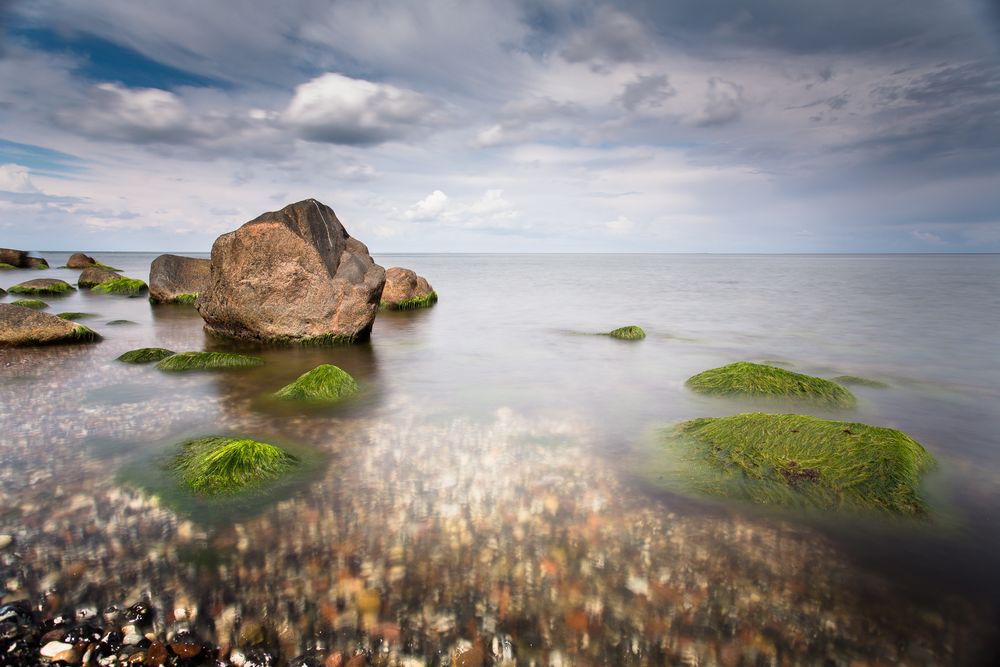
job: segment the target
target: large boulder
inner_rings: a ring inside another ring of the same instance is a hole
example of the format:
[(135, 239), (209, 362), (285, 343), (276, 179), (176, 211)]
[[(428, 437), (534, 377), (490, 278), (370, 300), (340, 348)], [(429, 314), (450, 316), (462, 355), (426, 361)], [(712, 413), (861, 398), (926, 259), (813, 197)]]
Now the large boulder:
[(150, 270), (149, 281), (150, 301), (156, 303), (191, 303), (208, 288), (211, 278), (211, 261), (207, 259), (199, 259), (164, 253), (153, 260)]
[(77, 283), (80, 288), (91, 288), (95, 286), (121, 277), (120, 275), (114, 272), (94, 266), (84, 269), (80, 275)]
[(24, 264), (28, 256), (27, 252), (19, 250), (4, 248), (0, 248), (0, 264), (6, 264), (15, 267), (21, 268)]
[(417, 275), (414, 271), (400, 267), (392, 267), (386, 270), (386, 282), (381, 298), (381, 306), (388, 309), (399, 310), (428, 307), (437, 302), (437, 294), (425, 278)]
[(72, 269), (84, 269), (97, 264), (95, 259), (83, 253), (73, 253), (66, 262), (66, 267)]
[(369, 338), (385, 280), (385, 270), (374, 263), (365, 245), (348, 234), (330, 207), (312, 199), (288, 205), (280, 211), (266, 213), (217, 239), (212, 248), (210, 285), (195, 303), (209, 331), (225, 336), (281, 343), (323, 343), (352, 342)]
[(30, 346), (63, 343), (93, 342), (100, 338), (97, 334), (85, 326), (28, 308), (11, 304), (0, 304), (0, 347), (13, 346)]

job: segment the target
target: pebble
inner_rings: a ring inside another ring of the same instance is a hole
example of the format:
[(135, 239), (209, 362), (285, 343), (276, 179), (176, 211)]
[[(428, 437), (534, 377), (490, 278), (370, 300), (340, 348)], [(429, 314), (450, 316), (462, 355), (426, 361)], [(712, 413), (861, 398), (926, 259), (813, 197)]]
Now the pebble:
[(12, 535), (6, 534), (0, 534), (0, 550), (5, 549), (13, 544), (14, 540)]

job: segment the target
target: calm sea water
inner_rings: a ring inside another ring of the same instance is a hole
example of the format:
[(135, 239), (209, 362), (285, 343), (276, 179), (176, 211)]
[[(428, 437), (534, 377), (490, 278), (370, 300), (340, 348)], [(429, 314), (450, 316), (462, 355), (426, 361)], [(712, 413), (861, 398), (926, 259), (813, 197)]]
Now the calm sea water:
[[(373, 664), (448, 664), (466, 648), (481, 645), (495, 664), (989, 664), (995, 655), (1000, 549), (1000, 256), (381, 255), (380, 265), (409, 267), (427, 277), (442, 298), (432, 310), (379, 314), (370, 345), (323, 349), (258, 349), (206, 337), (194, 308), (88, 293), (49, 298), (50, 312), (83, 311), (104, 339), (99, 345), (0, 351), (0, 532), (16, 538), (3, 563), (3, 600), (44, 597), (53, 610), (126, 603), (144, 596), (164, 610), (184, 603), (199, 609), (197, 631), (224, 646), (247, 643), (246, 627), (262, 626), (268, 644), (287, 657), (308, 648), (367, 652)], [(812, 414), (899, 428), (923, 443), (941, 464), (928, 480), (933, 519), (916, 524), (790, 514), (671, 495), (644, 485), (636, 470), (654, 429), (680, 420), (760, 409), (759, 405), (693, 396), (683, 382), (698, 371), (739, 360), (780, 362), (793, 370), (829, 377), (848, 373), (883, 380), (888, 389), (858, 387), (856, 410)], [(184, 437), (213, 433), (239, 433), (311, 450), (322, 462), (278, 496), (219, 506), (172, 494), (160, 463)], [(265, 396), (320, 362), (341, 365), (364, 385), (363, 397), (330, 412), (279, 411)], [(175, 376), (114, 362), (119, 353), (139, 346), (255, 352), (268, 362), (257, 370)], [(94, 252), (99, 260), (146, 279), (153, 254)], [(33, 277), (58, 277), (74, 283), (79, 271), (3, 271), (0, 287)], [(589, 335), (629, 324), (642, 325), (648, 338), (633, 343)], [(67, 253), (41, 253), (56, 267)]]

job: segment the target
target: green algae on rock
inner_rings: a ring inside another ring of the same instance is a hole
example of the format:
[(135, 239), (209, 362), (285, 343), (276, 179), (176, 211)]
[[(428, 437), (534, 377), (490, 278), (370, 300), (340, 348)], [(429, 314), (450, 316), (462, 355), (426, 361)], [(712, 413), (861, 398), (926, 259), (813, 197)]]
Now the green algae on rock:
[(384, 300), (380, 300), (380, 310), (413, 310), (423, 308), (429, 308), (438, 302), (438, 296), (435, 291), (431, 291), (430, 293), (414, 297), (397, 302), (391, 302)]
[(770, 366), (748, 362), (737, 362), (697, 374), (687, 380), (686, 386), (696, 392), (712, 395), (740, 395), (753, 397), (807, 400), (818, 404), (839, 407), (853, 407), (857, 400), (850, 391), (836, 383), (824, 379)]
[(57, 295), (66, 294), (76, 290), (70, 284), (58, 279), (43, 278), (30, 280), (20, 283), (9, 288), (9, 293), (16, 294), (33, 296), (42, 295)]
[(320, 403), (334, 403), (350, 397), (359, 391), (359, 387), (352, 376), (338, 367), (330, 364), (323, 364), (305, 373), (298, 378), (275, 393), (273, 397), (283, 400), (293, 400)]
[(121, 326), (136, 325), (137, 323), (131, 320), (123, 319), (112, 320), (105, 323), (110, 326)]
[(59, 317), (65, 320), (73, 321), (86, 318), (92, 317), (96, 316), (92, 313), (80, 312), (75, 312), (72, 311), (68, 312), (57, 313), (57, 317)]
[(618, 339), (625, 340), (639, 340), (643, 339), (647, 336), (641, 327), (633, 325), (621, 327), (609, 332), (605, 335)]
[(298, 458), (273, 445), (249, 439), (232, 438), (223, 436), (209, 436), (187, 441), (181, 445), (181, 451), (170, 463), (171, 468), (186, 486), (196, 493), (210, 495), (229, 494), (266, 484), (299, 465)]
[(240, 354), (216, 352), (181, 352), (163, 359), (155, 366), (160, 370), (176, 372), (185, 371), (208, 370), (234, 368), (243, 368), (259, 366), (264, 363), (262, 358)]
[(829, 510), (873, 511), (905, 515), (920, 515), (928, 510), (918, 491), (922, 475), (934, 466), (934, 459), (919, 443), (898, 430), (864, 424), (834, 421), (793, 414), (746, 413), (720, 418), (704, 418), (687, 421), (661, 433), (659, 441), (643, 472), (650, 481), (662, 486), (771, 505)]
[(844, 385), (851, 385), (862, 386), (872, 388), (886, 388), (890, 387), (887, 383), (877, 380), (857, 376), (847, 375), (843, 375), (832, 378), (832, 381)]
[(0, 270), (13, 270), (19, 268), (17, 267), (7, 263), (1, 262), (0, 263)]
[(49, 304), (37, 299), (19, 299), (11, 302), (12, 305), (16, 305), (37, 310), (48, 308)]
[(124, 277), (120, 277), (102, 282), (93, 287), (91, 291), (109, 294), (114, 294), (130, 296), (135, 296), (147, 290), (147, 285), (143, 280)]
[(148, 347), (128, 351), (117, 357), (117, 361), (126, 363), (141, 364), (156, 362), (160, 361), (175, 354), (173, 351), (164, 348), (152, 347)]
[(188, 304), (194, 304), (197, 300), (200, 294), (196, 292), (194, 293), (184, 293), (176, 295), (163, 303)]

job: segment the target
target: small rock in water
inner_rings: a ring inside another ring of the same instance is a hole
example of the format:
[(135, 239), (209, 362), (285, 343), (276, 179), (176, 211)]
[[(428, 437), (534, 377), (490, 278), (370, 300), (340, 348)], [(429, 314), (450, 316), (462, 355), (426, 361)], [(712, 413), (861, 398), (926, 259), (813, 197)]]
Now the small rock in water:
[(5, 549), (13, 544), (13, 536), (6, 534), (0, 534), (0, 549)]
[(41, 656), (51, 659), (55, 659), (56, 656), (71, 650), (74, 648), (72, 644), (68, 644), (60, 641), (50, 641), (43, 646), (40, 652)]

